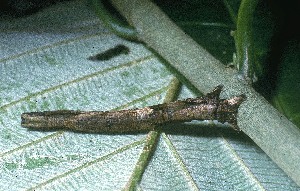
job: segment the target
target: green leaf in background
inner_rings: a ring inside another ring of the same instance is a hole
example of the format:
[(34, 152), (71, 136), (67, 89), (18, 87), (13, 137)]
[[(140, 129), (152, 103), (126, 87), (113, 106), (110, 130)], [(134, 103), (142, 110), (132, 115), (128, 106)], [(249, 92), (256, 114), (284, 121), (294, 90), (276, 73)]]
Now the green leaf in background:
[(276, 10), (278, 14), (277, 28), (279, 28), (278, 32), (277, 37), (274, 41), (275, 46), (273, 48), (270, 61), (277, 64), (277, 70), (273, 71), (277, 75), (275, 79), (276, 83), (273, 93), (272, 101), (275, 106), (283, 113), (295, 124), (300, 128), (300, 104), (299, 100), (300, 96), (300, 79), (299, 75), (300, 69), (300, 39), (299, 37), (300, 31), (298, 27), (295, 27), (295, 23), (300, 19), (298, 12), (300, 5), (298, 1), (292, 1), (287, 4), (282, 2), (277, 5)]
[[(51, 132), (28, 131), (20, 126), (20, 116), (22, 112), (60, 109), (105, 110), (139, 107), (161, 103), (165, 99), (166, 93), (171, 88), (170, 84), (174, 76), (160, 60), (143, 45), (123, 40), (117, 37), (104, 28), (92, 11), (88, 9), (83, 1), (70, 1), (58, 4), (26, 18), (10, 20), (2, 20), (0, 24), (1, 53), (0, 60), (0, 190), (122, 190), (128, 183), (144, 146), (148, 140), (145, 134), (108, 135), (104, 134), (85, 134), (59, 131)], [(214, 125), (210, 122), (201, 123), (179, 124), (169, 127), (161, 134), (157, 147), (150, 160), (139, 185), (140, 190), (299, 190), (298, 186), (259, 148), (244, 133), (238, 133), (222, 125)], [(121, 54), (106, 61), (89, 61), (89, 57), (114, 47), (120, 43), (130, 48), (129, 54)], [(180, 93), (179, 98), (196, 96), (184, 86)]]
[[(299, 97), (300, 93), (299, 64), (299, 29), (295, 29), (294, 25), (299, 19), (298, 9), (300, 8), (298, 1), (290, 1), (289, 3), (279, 2), (258, 1), (256, 5), (252, 7), (252, 12), (249, 11), (250, 7), (256, 1), (244, 0), (239, 11), (239, 16), (244, 17), (240, 23), (241, 27), (236, 30), (241, 35), (236, 35), (237, 54), (240, 59), (238, 64), (242, 66), (248, 68), (248, 74), (244, 74), (254, 81), (254, 87), (280, 111), (284, 114), (295, 124), (300, 128), (300, 122), (299, 118), (300, 112)], [(249, 48), (246, 51), (244, 47)]]
[(274, 104), (278, 109), (289, 117), (289, 119), (299, 127), (300, 127), (300, 92), (299, 94), (300, 88), (300, 74), (299, 76), (300, 70), (300, 42), (295, 40), (287, 43), (285, 50), (283, 53), (280, 72), (278, 80), (277, 88), (275, 92), (276, 93), (273, 99)]

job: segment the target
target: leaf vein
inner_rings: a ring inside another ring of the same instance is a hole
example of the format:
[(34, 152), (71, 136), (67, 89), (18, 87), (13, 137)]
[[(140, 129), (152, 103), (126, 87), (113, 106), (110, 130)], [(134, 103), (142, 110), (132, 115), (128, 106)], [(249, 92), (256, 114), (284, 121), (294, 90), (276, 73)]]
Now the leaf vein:
[(152, 55), (150, 55), (145, 57), (129, 62), (116, 66), (111, 67), (103, 70), (92, 73), (81, 77), (67, 82), (65, 82), (56, 86), (53, 86), (51, 87), (38, 92), (32, 93), (24, 97), (17, 100), (11, 102), (0, 107), (0, 110), (4, 110), (23, 101), (31, 100), (30, 99), (30, 98), (45, 94), (46, 93), (57, 90), (75, 83), (86, 80), (90, 78), (91, 78), (116, 70), (142, 63), (147, 60), (154, 58), (154, 56)]
[(67, 171), (61, 174), (47, 180), (37, 185), (32, 187), (29, 189), (26, 190), (31, 191), (32, 191), (38, 188), (40, 188), (56, 180), (61, 178), (66, 177), (66, 176), (81, 170), (99, 162), (101, 162), (109, 159), (116, 155), (121, 153), (132, 148), (136, 147), (145, 143), (145, 138), (141, 139), (132, 143), (119, 148), (108, 154), (95, 159), (91, 161), (85, 163), (77, 167)]

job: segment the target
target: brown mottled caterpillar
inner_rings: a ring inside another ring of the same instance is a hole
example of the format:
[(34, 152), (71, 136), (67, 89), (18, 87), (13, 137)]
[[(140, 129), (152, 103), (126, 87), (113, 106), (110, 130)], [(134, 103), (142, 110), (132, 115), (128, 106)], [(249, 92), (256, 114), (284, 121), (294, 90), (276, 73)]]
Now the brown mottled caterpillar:
[(22, 120), (21, 125), (24, 127), (36, 130), (49, 130), (64, 129), (74, 131), (98, 133), (113, 133), (136, 132), (143, 132), (153, 130), (158, 126), (169, 123), (188, 122), (192, 120), (217, 120), (222, 123), (228, 122), (234, 130), (238, 130), (237, 121), (237, 114), (239, 105), (246, 99), (245, 95), (236, 96), (230, 99), (220, 99), (219, 96), (223, 86), (219, 85), (213, 91), (202, 97), (184, 99), (168, 103), (155, 105), (138, 109), (132, 109), (116, 111), (84, 111), (64, 110), (24, 113), (20, 116)]

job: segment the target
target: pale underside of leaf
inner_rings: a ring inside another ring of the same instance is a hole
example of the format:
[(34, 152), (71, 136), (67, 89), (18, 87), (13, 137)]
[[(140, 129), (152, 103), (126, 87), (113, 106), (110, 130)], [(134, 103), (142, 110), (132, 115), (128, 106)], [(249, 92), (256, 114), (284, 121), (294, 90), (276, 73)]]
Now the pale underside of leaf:
[[(147, 139), (145, 134), (116, 135), (94, 134), (84, 134), (69, 132), (47, 132), (29, 131), (20, 127), (20, 116), (22, 112), (63, 109), (98, 110), (122, 109), (162, 103), (174, 75), (143, 45), (122, 40), (106, 30), (82, 1), (70, 1), (56, 5), (29, 17), (1, 23), (1, 47), (0, 70), (0, 190), (121, 190), (128, 182)], [(272, 190), (296, 190), (297, 186), (245, 135), (236, 133), (224, 126), (218, 127), (207, 121), (209, 125), (189, 124), (172, 126), (184, 131), (167, 131), (161, 135), (155, 151), (142, 177), (139, 188), (143, 190), (217, 190), (221, 189)], [(129, 55), (120, 55), (106, 61), (96, 62), (87, 60), (88, 57), (113, 47), (118, 44), (122, 44), (130, 48)], [(191, 97), (195, 96), (184, 86), (179, 97)], [(45, 22), (51, 20), (52, 24)]]

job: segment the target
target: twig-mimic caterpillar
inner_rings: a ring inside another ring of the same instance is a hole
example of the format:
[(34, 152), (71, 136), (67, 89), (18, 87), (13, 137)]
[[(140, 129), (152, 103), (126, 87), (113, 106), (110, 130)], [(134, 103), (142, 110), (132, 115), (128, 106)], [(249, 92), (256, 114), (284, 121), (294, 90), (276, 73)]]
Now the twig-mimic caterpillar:
[(211, 92), (205, 96), (194, 98), (189, 98), (184, 100), (180, 100), (168, 103), (160, 104), (138, 109), (134, 109), (115, 111), (83, 111), (65, 110), (23, 113), (21, 116), (22, 121), (21, 126), (36, 130), (49, 130), (64, 129), (74, 131), (98, 133), (114, 133), (137, 132), (143, 132), (153, 130), (158, 126), (170, 123), (187, 122), (193, 120), (217, 120), (222, 123), (227, 122), (230, 124), (233, 129), (238, 130), (237, 121), (237, 114), (239, 105), (246, 99), (245, 95), (236, 96), (230, 99), (220, 99), (219, 96), (223, 86), (219, 85)]

